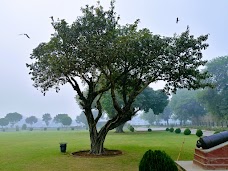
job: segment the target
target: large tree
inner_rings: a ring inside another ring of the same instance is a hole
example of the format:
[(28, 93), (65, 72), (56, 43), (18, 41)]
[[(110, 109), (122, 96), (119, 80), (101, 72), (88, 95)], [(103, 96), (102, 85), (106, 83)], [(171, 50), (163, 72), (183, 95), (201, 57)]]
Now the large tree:
[[(69, 83), (78, 94), (82, 108), (87, 119), (89, 127), (91, 147), (90, 153), (95, 154), (103, 154), (105, 151), (103, 146), (108, 131), (113, 129), (131, 119), (139, 109), (132, 106), (137, 96), (151, 83), (159, 80), (163, 80), (167, 83), (163, 91), (169, 92), (174, 91), (178, 88), (196, 88), (208, 86), (200, 81), (207, 77), (207, 73), (201, 73), (198, 67), (203, 65), (207, 62), (202, 60), (202, 55), (201, 50), (206, 49), (208, 45), (204, 42), (207, 40), (208, 35), (200, 36), (196, 38), (189, 34), (189, 30), (173, 37), (164, 37), (152, 34), (148, 29), (137, 29), (138, 20), (132, 24), (121, 26), (118, 24), (119, 18), (115, 14), (113, 1), (111, 1), (111, 6), (109, 10), (105, 11), (101, 5), (93, 6), (87, 6), (82, 9), (82, 16), (78, 17), (74, 23), (70, 25), (64, 20), (51, 23), (56, 31), (52, 36), (50, 41), (46, 43), (41, 43), (38, 47), (34, 49), (31, 55), (32, 63), (27, 65), (31, 71), (30, 72), (35, 87), (40, 89), (45, 94), (50, 88), (54, 88), (59, 92), (60, 86)], [(100, 99), (103, 93), (110, 89), (113, 105), (118, 114), (111, 119), (98, 131), (96, 125), (102, 115), (102, 107), (100, 103)], [(92, 104), (96, 98), (96, 107), (99, 112), (97, 118), (92, 115)], [(79, 85), (80, 79), (87, 88), (89, 92), (85, 95)], [(116, 96), (120, 93), (123, 100), (123, 105), (118, 103)]]
[(211, 88), (206, 89), (198, 96), (200, 101), (203, 103), (209, 113), (215, 116), (218, 120), (227, 119), (228, 119), (228, 114), (227, 116), (228, 110), (228, 60), (228, 56), (221, 56), (223, 57), (218, 57), (214, 59), (213, 59), (206, 64), (206, 69), (212, 76), (211, 78), (207, 80), (209, 82), (213, 84), (214, 84), (214, 89), (209, 89)]
[(193, 90), (181, 89), (183, 90), (178, 90), (172, 97), (170, 102), (170, 106), (175, 116), (175, 118), (180, 120), (181, 122), (181, 124), (186, 122), (187, 120), (191, 120), (193, 124), (197, 125), (198, 123), (199, 125), (200, 118), (206, 114), (206, 112), (203, 106), (197, 99), (197, 94), (202, 90)]
[(11, 128), (12, 127), (18, 122), (22, 119), (22, 115), (16, 112), (12, 113), (8, 113), (5, 117), (9, 122), (11, 124)]

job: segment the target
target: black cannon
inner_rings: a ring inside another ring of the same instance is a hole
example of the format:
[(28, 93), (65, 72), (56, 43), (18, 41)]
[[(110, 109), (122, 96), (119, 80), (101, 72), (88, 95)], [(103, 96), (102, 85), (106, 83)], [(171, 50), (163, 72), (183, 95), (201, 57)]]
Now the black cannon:
[(225, 132), (218, 133), (210, 136), (206, 136), (201, 138), (197, 141), (196, 145), (198, 148), (202, 147), (204, 149), (208, 149), (223, 143), (227, 141), (228, 141), (228, 131), (223, 131)]

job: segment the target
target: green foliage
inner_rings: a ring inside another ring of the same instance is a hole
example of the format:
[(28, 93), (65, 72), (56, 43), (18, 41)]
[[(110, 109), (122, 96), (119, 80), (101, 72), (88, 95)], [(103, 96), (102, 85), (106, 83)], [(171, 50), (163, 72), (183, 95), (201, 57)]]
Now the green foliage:
[(215, 131), (214, 134), (216, 134), (220, 133), (220, 131)]
[(47, 131), (47, 127), (44, 127), (44, 131)]
[(22, 125), (22, 130), (26, 130), (27, 129), (27, 125), (25, 124)]
[(57, 127), (57, 131), (60, 131), (60, 129), (61, 128)]
[(33, 124), (38, 122), (38, 120), (35, 116), (31, 116), (27, 118), (26, 117), (25, 122), (28, 124), (33, 125)]
[(14, 124), (15, 124), (21, 120), (22, 119), (22, 115), (16, 112), (12, 113), (8, 113), (5, 117), (9, 122), (13, 128)]
[(201, 129), (197, 129), (196, 134), (199, 138), (200, 137), (204, 134), (203, 133)]
[(67, 115), (69, 114), (59, 114), (55, 116), (53, 120), (55, 123), (60, 123), (64, 126), (68, 126), (71, 125), (72, 121), (72, 119)]
[(170, 132), (174, 132), (174, 128), (172, 126), (169, 130)]
[(172, 97), (170, 103), (170, 107), (171, 107), (176, 119), (178, 119), (182, 122), (180, 123), (183, 124), (189, 119), (189, 120), (191, 119), (193, 124), (197, 124), (199, 120), (200, 117), (205, 115), (206, 113), (206, 112), (203, 107), (197, 100), (197, 94), (202, 90), (192, 90), (190, 91), (186, 89), (180, 89), (182, 90), (178, 90)]
[(190, 135), (191, 134), (191, 130), (188, 128), (187, 127), (184, 131), (184, 135)]
[(63, 118), (62, 119), (61, 123), (65, 126), (70, 126), (72, 124), (72, 120), (71, 117), (68, 116)]
[(181, 129), (180, 128), (176, 128), (175, 131), (175, 133), (180, 134), (181, 133)]
[(166, 128), (166, 131), (169, 131), (169, 128)]
[(30, 131), (34, 131), (33, 130), (32, 126), (31, 128), (29, 128)]
[(71, 127), (71, 130), (74, 130), (75, 128), (76, 127)]
[(4, 128), (1, 130), (4, 132), (7, 130)]
[(0, 118), (0, 126), (2, 126), (3, 127), (8, 125), (9, 124), (9, 120), (5, 118)]
[(228, 103), (228, 76), (227, 72), (228, 68), (228, 56), (221, 56), (223, 57), (218, 57), (213, 59), (206, 64), (206, 71), (213, 76), (206, 81), (214, 85), (214, 88), (212, 89), (209, 88), (204, 90), (203, 91), (198, 97), (200, 102), (202, 102), (205, 107), (209, 113), (210, 113), (214, 116), (219, 120), (225, 119), (226, 121), (228, 118), (228, 107), (227, 109)]
[(129, 125), (128, 128), (131, 132), (134, 132), (135, 130), (133, 126), (131, 125)]
[(143, 156), (140, 162), (139, 167), (139, 171), (178, 171), (177, 167), (174, 161), (163, 151), (158, 150), (152, 151), (153, 150), (148, 150)]
[(152, 129), (150, 128), (148, 128), (148, 132), (152, 132)]
[(52, 118), (50, 114), (48, 113), (44, 114), (42, 117), (42, 121), (44, 121), (47, 127), (49, 124), (49, 123)]

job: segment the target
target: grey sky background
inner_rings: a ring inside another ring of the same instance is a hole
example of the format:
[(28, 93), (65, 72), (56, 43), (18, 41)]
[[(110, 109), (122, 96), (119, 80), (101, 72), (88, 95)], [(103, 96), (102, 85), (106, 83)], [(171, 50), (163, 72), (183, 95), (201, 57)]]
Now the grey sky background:
[[(26, 68), (25, 63), (32, 63), (29, 58), (32, 51), (39, 43), (48, 41), (53, 30), (51, 24), (50, 16), (54, 16), (55, 19), (65, 19), (68, 23), (72, 23), (81, 13), (80, 8), (87, 4), (92, 5), (96, 5), (96, 0), (4, 0), (0, 0), (0, 19), (1, 17), (0, 31), (0, 118), (11, 112), (18, 112), (25, 116), (29, 116), (34, 115), (41, 118), (44, 113), (49, 113), (53, 116), (60, 113), (68, 113), (74, 120), (81, 111), (76, 103), (74, 98), (76, 94), (69, 85), (64, 85), (58, 94), (53, 90), (48, 92), (44, 97), (41, 92), (35, 89), (28, 73), (30, 71)], [(210, 46), (204, 53), (204, 58), (209, 60), (215, 57), (228, 55), (228, 0), (215, 1), (201, 0), (192, 0), (190, 1), (184, 0), (116, 0), (116, 11), (120, 18), (121, 24), (131, 23), (140, 18), (140, 28), (144, 27), (148, 28), (155, 34), (160, 34), (166, 36), (171, 36), (175, 33), (178, 34), (186, 30), (188, 24), (191, 33), (197, 36), (204, 34), (210, 34), (208, 42)], [(101, 4), (107, 9), (109, 6), (109, 0), (101, 0)], [(18, 36), (22, 33), (27, 33), (32, 39), (29, 39), (25, 36)], [(160, 88), (161, 84), (155, 84), (154, 88)], [(179, 17), (180, 21), (176, 25), (176, 17)]]

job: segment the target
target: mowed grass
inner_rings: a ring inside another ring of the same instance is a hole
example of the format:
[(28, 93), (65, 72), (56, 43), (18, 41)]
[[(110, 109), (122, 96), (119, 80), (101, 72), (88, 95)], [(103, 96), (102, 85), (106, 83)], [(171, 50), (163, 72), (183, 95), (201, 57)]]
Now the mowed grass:
[[(0, 132), (0, 170), (7, 171), (62, 171), (66, 170), (73, 171), (98, 171), (102, 170), (106, 171), (137, 171), (139, 163), (144, 153), (149, 149), (156, 150), (163, 150), (175, 160), (177, 159), (181, 147), (185, 138), (185, 141), (179, 160), (192, 160), (193, 158), (194, 150), (197, 139), (196, 135), (192, 135), (186, 136), (182, 134), (177, 134), (164, 131), (140, 132), (128, 132), (121, 134), (110, 132), (107, 136), (105, 143), (105, 148), (121, 150), (123, 155), (113, 157), (95, 158), (84, 158), (74, 157), (70, 154), (76, 151), (89, 149), (90, 145), (89, 138), (89, 133), (85, 131), (41, 131), (21, 132), (23, 131), (15, 132)], [(59, 142), (67, 142), (67, 153), (65, 154), (60, 152)]]

